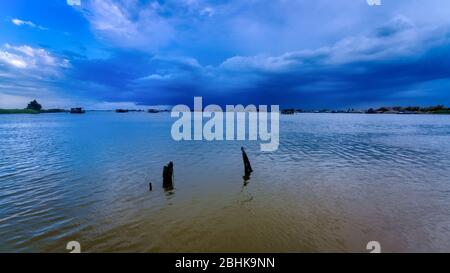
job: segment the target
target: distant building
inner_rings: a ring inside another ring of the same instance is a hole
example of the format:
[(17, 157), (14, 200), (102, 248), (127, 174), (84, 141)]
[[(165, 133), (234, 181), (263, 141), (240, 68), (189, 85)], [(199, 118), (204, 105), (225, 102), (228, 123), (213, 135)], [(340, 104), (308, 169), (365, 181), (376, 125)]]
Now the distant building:
[(73, 114), (83, 114), (86, 112), (82, 109), (84, 108), (71, 108), (70, 113)]
[(295, 114), (296, 110), (295, 112), (295, 109), (283, 109), (281, 112), (282, 115), (291, 115)]

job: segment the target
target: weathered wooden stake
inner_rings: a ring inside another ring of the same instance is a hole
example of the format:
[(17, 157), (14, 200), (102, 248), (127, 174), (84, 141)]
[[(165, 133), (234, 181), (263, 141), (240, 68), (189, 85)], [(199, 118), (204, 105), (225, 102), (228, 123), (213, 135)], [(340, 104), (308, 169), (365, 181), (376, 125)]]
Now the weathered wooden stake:
[(244, 166), (245, 175), (244, 177), (247, 181), (250, 177), (250, 175), (253, 171), (253, 170), (251, 166), (250, 162), (246, 153), (244, 147), (241, 147), (242, 154), (243, 158)]
[(173, 189), (173, 162), (170, 162), (168, 165), (164, 166), (163, 171), (163, 188), (167, 190), (169, 190)]

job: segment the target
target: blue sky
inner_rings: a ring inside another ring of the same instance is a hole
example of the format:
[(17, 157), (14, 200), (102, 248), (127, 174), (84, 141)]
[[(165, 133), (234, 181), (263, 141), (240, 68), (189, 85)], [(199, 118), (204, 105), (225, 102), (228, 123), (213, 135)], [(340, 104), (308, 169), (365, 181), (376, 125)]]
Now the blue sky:
[(365, 0), (237, 0), (231, 1), (209, 0), (48, 0), (44, 1), (17, 0), (0, 2), (0, 108), (24, 107), (27, 101), (36, 98), (47, 108), (81, 106), (92, 109), (139, 108), (156, 105), (192, 104), (194, 96), (203, 96), (205, 104), (279, 104), (283, 107), (316, 108), (339, 108), (390, 105), (415, 105), (450, 104), (450, 2), (441, 0), (382, 0), (382, 6), (369, 6)]

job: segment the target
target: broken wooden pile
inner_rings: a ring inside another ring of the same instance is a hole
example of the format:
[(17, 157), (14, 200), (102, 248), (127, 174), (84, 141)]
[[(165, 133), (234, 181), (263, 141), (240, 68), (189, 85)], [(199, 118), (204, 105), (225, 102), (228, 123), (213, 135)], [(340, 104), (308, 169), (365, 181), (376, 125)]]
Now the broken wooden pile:
[[(168, 164), (163, 167), (163, 175), (162, 173), (163, 181), (163, 188), (167, 191), (169, 191), (174, 189), (174, 166), (173, 162), (169, 162)], [(250, 180), (250, 176), (253, 171), (250, 161), (244, 148), (245, 147), (241, 147), (242, 154), (244, 166), (244, 175), (243, 177), (245, 183), (249, 180)], [(152, 191), (153, 187), (152, 188), (152, 183), (149, 183), (149, 191)]]

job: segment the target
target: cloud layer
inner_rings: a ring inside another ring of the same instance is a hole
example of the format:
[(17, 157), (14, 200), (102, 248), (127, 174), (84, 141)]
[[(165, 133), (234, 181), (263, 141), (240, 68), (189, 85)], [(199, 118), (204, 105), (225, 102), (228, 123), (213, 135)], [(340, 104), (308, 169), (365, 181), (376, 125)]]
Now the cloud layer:
[[(447, 19), (450, 15), (450, 4), (435, 0), (425, 2), (416, 0), (384, 1), (381, 7), (370, 7), (365, 1), (285, 0), (264, 1), (252, 0), (216, 1), (186, 0), (170, 1), (108, 0), (67, 0), (67, 15), (82, 19), (85, 24), (78, 24), (66, 32), (88, 31), (93, 37), (72, 36), (72, 41), (64, 41), (53, 47), (40, 47), (38, 42), (29, 45), (8, 43), (0, 49), (0, 93), (17, 96), (29, 95), (31, 86), (45, 90), (49, 97), (76, 99), (78, 104), (97, 102), (103, 105), (110, 103), (163, 104), (192, 103), (193, 96), (202, 95), (206, 103), (259, 103), (311, 108), (330, 107), (337, 108), (386, 104), (429, 104), (444, 103), (450, 99), (450, 66), (446, 61), (450, 56), (450, 31)], [(12, 19), (13, 25), (37, 28), (38, 24), (26, 20)]]

